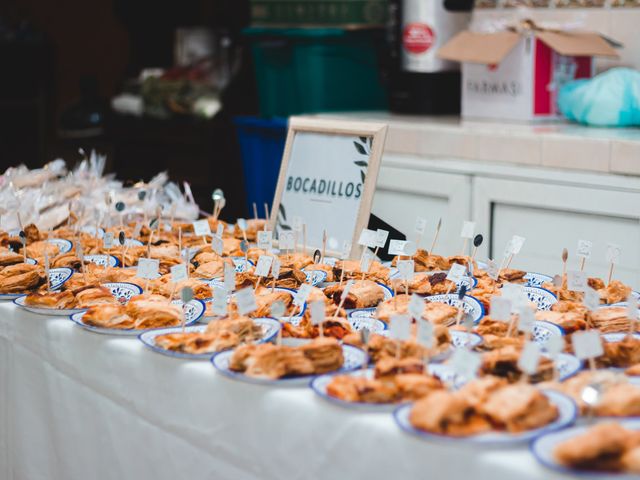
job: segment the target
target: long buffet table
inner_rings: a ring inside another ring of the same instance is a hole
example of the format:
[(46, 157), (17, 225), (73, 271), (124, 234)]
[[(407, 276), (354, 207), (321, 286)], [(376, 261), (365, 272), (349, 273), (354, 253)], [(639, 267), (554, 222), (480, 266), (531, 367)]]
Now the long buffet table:
[(441, 444), (427, 443), (401, 432), (390, 414), (371, 414), (348, 411), (326, 403), (307, 388), (276, 389), (233, 381), (218, 374), (209, 362), (186, 361), (165, 357), (146, 349), (135, 337), (112, 337), (86, 332), (64, 317), (49, 318), (22, 311), (10, 303), (1, 303), (0, 314), (0, 478), (10, 480), (141, 479), (339, 479), (417, 478), (482, 480), (549, 479), (565, 478), (538, 465), (525, 446), (513, 449), (480, 449), (449, 441)]

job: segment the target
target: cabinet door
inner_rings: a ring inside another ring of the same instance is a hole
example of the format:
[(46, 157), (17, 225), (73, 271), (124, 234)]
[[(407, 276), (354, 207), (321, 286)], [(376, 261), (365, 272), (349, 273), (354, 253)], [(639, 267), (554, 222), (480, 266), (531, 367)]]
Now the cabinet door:
[(609, 265), (605, 261), (606, 243), (615, 243), (623, 249), (619, 264), (615, 268), (614, 277), (630, 284), (636, 289), (640, 284), (640, 248), (640, 193), (621, 190), (588, 188), (579, 186), (475, 177), (474, 182), (474, 215), (479, 223), (478, 230), (490, 232), (490, 242), (481, 249), (479, 258), (486, 257), (501, 259), (508, 240), (515, 234), (527, 238), (522, 250), (513, 261), (512, 267), (552, 275), (560, 272), (562, 267), (561, 254), (563, 247), (569, 250), (568, 270), (577, 269), (580, 261), (575, 255), (578, 239), (593, 241), (592, 257), (586, 262), (585, 271), (590, 275), (607, 279)]
[(430, 248), (439, 218), (442, 218), (442, 228), (434, 252), (447, 255), (460, 253), (462, 245), (460, 234), (462, 221), (469, 218), (470, 210), (470, 190), (471, 176), (443, 173), (396, 166), (383, 165), (380, 170), (372, 209), (373, 213), (405, 234), (410, 240), (415, 240), (414, 226), (416, 217), (421, 216), (427, 219), (427, 227), (421, 243), (422, 248)]

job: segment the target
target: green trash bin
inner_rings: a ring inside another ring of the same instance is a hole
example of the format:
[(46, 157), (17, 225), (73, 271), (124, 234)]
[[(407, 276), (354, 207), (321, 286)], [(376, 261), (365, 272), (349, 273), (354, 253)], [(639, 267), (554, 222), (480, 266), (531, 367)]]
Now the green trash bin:
[(387, 109), (387, 94), (382, 81), (380, 59), (383, 55), (384, 41), (384, 31), (379, 29), (305, 28), (286, 29), (264, 28), (248, 28), (244, 32), (250, 39), (258, 88), (260, 115), (286, 117), (293, 114), (341, 111), (374, 110)]

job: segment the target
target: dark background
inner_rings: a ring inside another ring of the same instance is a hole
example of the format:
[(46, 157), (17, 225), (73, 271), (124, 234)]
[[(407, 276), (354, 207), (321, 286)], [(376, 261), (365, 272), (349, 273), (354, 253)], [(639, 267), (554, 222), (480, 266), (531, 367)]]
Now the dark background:
[[(121, 91), (126, 81), (137, 76), (146, 67), (169, 67), (173, 65), (175, 28), (190, 26), (204, 26), (226, 32), (235, 44), (243, 47), (240, 30), (249, 23), (248, 0), (182, 0), (173, 2), (152, 0), (1, 0), (0, 10), (0, 170), (23, 163), (33, 169), (59, 157), (64, 158), (69, 166), (80, 160), (79, 147), (89, 150), (93, 148), (108, 155), (107, 171), (115, 172), (123, 180), (147, 180), (159, 171), (167, 170), (173, 180), (188, 180), (202, 209), (211, 210), (211, 190), (217, 186), (224, 189), (228, 201), (223, 217), (232, 218), (244, 214), (242, 176), (238, 146), (231, 117), (240, 114), (252, 114), (258, 110), (249, 52), (244, 50), (241, 70), (223, 93), (223, 110), (212, 119), (206, 120), (189, 116), (161, 120), (114, 114), (108, 107), (110, 98)], [(86, 138), (66, 138), (60, 132), (61, 116), (81, 97), (81, 86), (97, 84), (98, 100), (104, 103), (106, 113), (103, 132)]]

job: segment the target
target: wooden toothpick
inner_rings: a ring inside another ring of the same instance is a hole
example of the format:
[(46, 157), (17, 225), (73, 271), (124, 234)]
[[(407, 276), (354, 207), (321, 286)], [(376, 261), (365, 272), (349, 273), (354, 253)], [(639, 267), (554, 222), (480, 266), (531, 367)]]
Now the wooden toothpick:
[(435, 246), (439, 235), (442, 223), (442, 218), (440, 218), (437, 225), (434, 237), (432, 242), (430, 251), (428, 252), (431, 256), (434, 252)]

